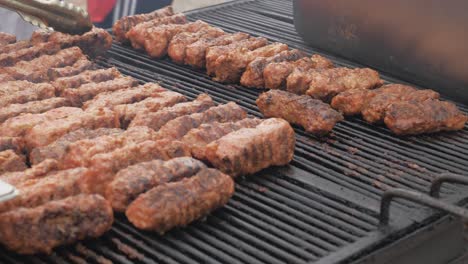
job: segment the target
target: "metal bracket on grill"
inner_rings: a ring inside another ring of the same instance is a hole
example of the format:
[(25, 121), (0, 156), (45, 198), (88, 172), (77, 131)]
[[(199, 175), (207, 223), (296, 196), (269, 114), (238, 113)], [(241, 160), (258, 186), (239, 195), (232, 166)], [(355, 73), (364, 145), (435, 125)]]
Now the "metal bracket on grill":
[(440, 196), (440, 190), (442, 186), (443, 183), (455, 183), (459, 184), (468, 185), (468, 177), (466, 176), (450, 173), (444, 173), (434, 179), (430, 187), (430, 196), (437, 198), (441, 197)]
[(380, 224), (381, 226), (389, 224), (389, 220), (390, 208), (391, 203), (394, 198), (402, 198), (408, 200), (450, 213), (468, 220), (468, 210), (464, 208), (443, 202), (439, 200), (429, 196), (429, 195), (417, 192), (404, 189), (395, 188), (387, 191), (383, 195), (381, 200), (380, 215)]

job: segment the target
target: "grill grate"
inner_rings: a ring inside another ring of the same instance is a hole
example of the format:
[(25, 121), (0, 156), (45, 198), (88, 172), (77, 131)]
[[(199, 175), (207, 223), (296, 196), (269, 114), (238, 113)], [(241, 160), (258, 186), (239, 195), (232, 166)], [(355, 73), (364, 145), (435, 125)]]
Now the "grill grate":
[[(411, 203), (398, 201), (394, 209), (397, 220), (391, 232), (379, 230), (377, 217), (380, 198), (383, 191), (392, 186), (426, 192), (432, 179), (440, 172), (464, 173), (468, 164), (468, 129), (454, 133), (399, 138), (394, 136), (385, 128), (370, 125), (358, 118), (349, 118), (336, 126), (332, 135), (326, 138), (315, 138), (308, 135), (300, 128), (295, 127), (297, 142), (294, 160), (289, 167), (266, 169), (254, 176), (239, 180), (236, 185), (236, 193), (226, 207), (216, 211), (204, 221), (199, 221), (185, 228), (174, 230), (163, 236), (135, 229), (122, 215), (118, 215), (112, 228), (104, 237), (57, 249), (51, 256), (19, 256), (0, 248), (0, 262), (11, 263), (235, 263), (301, 263), (317, 261), (326, 263), (347, 262), (358, 257), (367, 250), (379, 248), (409, 232), (418, 228), (421, 221), (427, 223), (438, 216)], [(115, 66), (125, 74), (135, 77), (143, 82), (158, 81), (165, 87), (183, 94), (192, 99), (204, 92), (209, 94), (219, 103), (235, 101), (254, 116), (261, 116), (255, 104), (255, 100), (261, 91), (213, 82), (203, 73), (188, 67), (176, 65), (166, 59), (155, 61), (140, 53), (129, 48), (114, 44), (107, 57), (97, 61), (103, 67)], [(266, 37), (312, 53), (317, 51), (306, 46), (295, 32), (292, 17), (292, 1), (276, 0), (249, 0), (229, 3), (189, 13), (189, 20), (201, 19), (229, 31), (241, 31)], [(452, 199), (463, 190), (447, 183), (442, 190), (443, 196)], [(338, 65), (351, 67), (360, 65), (329, 56)], [(463, 111), (468, 112), (468, 106), (459, 105)], [(395, 81), (385, 76), (386, 81)]]

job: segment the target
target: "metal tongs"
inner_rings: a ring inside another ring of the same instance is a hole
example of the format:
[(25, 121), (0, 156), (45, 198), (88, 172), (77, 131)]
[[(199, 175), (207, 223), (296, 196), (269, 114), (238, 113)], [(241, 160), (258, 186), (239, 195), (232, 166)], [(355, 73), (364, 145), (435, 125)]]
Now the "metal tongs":
[(75, 34), (82, 34), (91, 30), (93, 26), (92, 22), (90, 20), (88, 13), (83, 9), (70, 3), (58, 0), (0, 0), (0, 6), (17, 12), (24, 20), (32, 24), (41, 28), (48, 29), (52, 28), (53, 29), (64, 33)]
[(18, 195), (18, 191), (15, 187), (0, 180), (0, 203), (4, 201), (6, 201), (12, 199)]

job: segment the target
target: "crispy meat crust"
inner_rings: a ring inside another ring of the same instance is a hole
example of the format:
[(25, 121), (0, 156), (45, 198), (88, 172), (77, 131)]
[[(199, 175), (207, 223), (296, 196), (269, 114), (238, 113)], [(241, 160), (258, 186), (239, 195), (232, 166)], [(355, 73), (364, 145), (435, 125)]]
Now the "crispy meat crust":
[(240, 81), (242, 73), (244, 72), (248, 64), (255, 59), (259, 57), (270, 57), (288, 49), (287, 45), (280, 43), (275, 43), (268, 45), (252, 50), (245, 49), (235, 50), (226, 53), (218, 57), (213, 65), (214, 67), (214, 80), (225, 83), (237, 83)]
[(155, 19), (145, 22), (141, 23), (130, 30), (126, 35), (134, 49), (144, 49), (144, 44), (146, 40), (151, 33), (152, 29), (162, 25), (177, 24), (186, 24), (187, 22), (185, 15), (181, 14), (178, 14), (170, 16)]
[(139, 82), (131, 77), (127, 76), (128, 77), (120, 77), (107, 81), (96, 83), (90, 83), (84, 84), (77, 88), (70, 88), (66, 89), (61, 92), (61, 96), (62, 96), (70, 100), (74, 106), (81, 106), (85, 102), (92, 99), (99, 94), (105, 92), (115, 91), (128, 88), (137, 86)]
[(69, 244), (87, 238), (98, 237), (111, 228), (113, 221), (113, 214), (112, 209), (109, 203), (99, 195), (78, 195), (61, 200), (51, 202), (35, 208), (22, 208), (12, 211), (4, 213), (0, 215), (0, 231), (1, 243), (11, 250), (22, 254), (51, 253), (52, 249), (60, 245)]
[(0, 213), (8, 211), (22, 207), (27, 208), (33, 208), (54, 200), (59, 200), (67, 197), (76, 195), (82, 193), (79, 184), (80, 180), (88, 170), (84, 168), (76, 168), (74, 169), (58, 171), (49, 173), (44, 177), (37, 179), (30, 179), (16, 184), (16, 186), (19, 191), (19, 195), (10, 200), (0, 203)]
[(0, 136), (0, 151), (10, 150), (14, 150), (15, 152), (20, 153), (23, 151), (24, 147), (24, 140), (20, 137), (11, 137), (5, 136), (7, 137)]
[(47, 99), (55, 96), (56, 90), (52, 85), (45, 83), (36, 84), (28, 82), (22, 81), (14, 81), (0, 84), (0, 107), (5, 107), (11, 104), (19, 104), (26, 103), (32, 101)]
[(113, 68), (94, 70), (88, 70), (73, 76), (61, 77), (52, 82), (52, 85), (60, 92), (66, 89), (71, 88), (76, 88), (84, 84), (91, 83), (96, 83), (108, 81), (123, 76), (117, 69), (113, 67)]
[(202, 123), (219, 122), (224, 122), (235, 121), (243, 119), (246, 117), (246, 112), (239, 106), (235, 102), (230, 102), (230, 103), (210, 108), (205, 111), (200, 113), (196, 113), (179, 117), (168, 122), (158, 131), (157, 138), (162, 139), (167, 139), (174, 140), (182, 138), (185, 134), (191, 130), (191, 129), (199, 127)]
[(82, 112), (77, 115), (68, 116), (60, 119), (48, 120), (36, 125), (26, 132), (25, 139), (27, 149), (31, 150), (37, 147), (45, 146), (53, 142), (62, 136), (72, 131), (82, 128), (96, 129), (104, 127), (113, 128), (119, 128), (120, 124), (114, 112), (108, 109), (104, 108), (99, 110)]
[(155, 160), (136, 164), (119, 171), (116, 175), (114, 179), (109, 185), (106, 190), (106, 199), (111, 203), (114, 210), (120, 212), (125, 212), (129, 204), (141, 194), (155, 187), (168, 182), (178, 181), (184, 178), (193, 176), (202, 169), (206, 168), (206, 165), (199, 161), (188, 157), (182, 157), (169, 160), (170, 161)]
[(60, 68), (72, 65), (80, 59), (86, 58), (82, 51), (77, 47), (70, 48), (58, 51), (56, 54), (50, 55), (44, 55), (30, 61), (21, 61), (17, 62), (14, 66), (10, 67), (1, 68), (0, 73), (8, 74), (17, 80), (24, 80), (34, 82), (44, 82), (49, 81), (48, 72), (49, 68)]
[[(372, 89), (380, 86), (384, 83), (380, 78), (378, 72), (368, 68), (357, 69), (339, 68), (333, 68), (335, 69), (315, 70), (309, 72), (310, 76), (310, 80), (306, 94), (314, 98), (329, 101), (336, 95), (344, 91), (354, 89)], [(289, 82), (288, 84), (288, 90), (289, 88)]]
[(205, 152), (207, 160), (216, 168), (234, 177), (239, 175), (252, 174), (270, 166), (279, 166), (288, 164), (293, 158), (295, 143), (295, 136), (294, 131), (290, 125), (285, 120), (277, 118), (271, 118), (264, 121), (254, 128), (246, 128), (230, 133), (207, 145)]
[(129, 144), (123, 147), (107, 153), (101, 153), (94, 156), (90, 163), (90, 172), (84, 179), (82, 184), (87, 192), (94, 193), (104, 194), (107, 186), (111, 182), (118, 171), (132, 165), (142, 162), (149, 161), (155, 159), (167, 160), (178, 157), (190, 157), (190, 151), (184, 144), (178, 141), (166, 140), (160, 140), (156, 141), (150, 140), (135, 144)]
[(50, 98), (38, 101), (33, 101), (22, 104), (11, 104), (7, 106), (0, 109), (0, 123), (5, 121), (10, 118), (26, 113), (36, 114), (41, 113), (57, 108), (67, 106), (71, 106), (71, 103), (67, 99), (59, 97)]
[(174, 24), (162, 25), (145, 30), (139, 33), (146, 36), (143, 43), (144, 48), (148, 55), (154, 58), (160, 58), (166, 55), (169, 44), (173, 37), (177, 34), (183, 32), (196, 32), (202, 29), (209, 27), (209, 25), (201, 20), (197, 20), (197, 21), (185, 24)]
[(54, 54), (60, 50), (61, 46), (55, 43), (48, 42), (46, 43), (40, 43), (31, 47), (18, 50), (14, 52), (6, 53), (0, 53), (0, 66), (4, 67), (11, 66), (15, 64), (20, 61), (29, 61), (43, 55), (50, 55)]
[(305, 57), (305, 53), (296, 49), (293, 50), (286, 50), (279, 53), (273, 56), (269, 57), (259, 57), (250, 62), (247, 67), (241, 78), (240, 83), (245, 86), (255, 88), (265, 88), (264, 71), (269, 64), (283, 62), (292, 62)]
[(74, 63), (72, 65), (60, 68), (52, 68), (47, 71), (48, 80), (53, 81), (59, 78), (73, 76), (81, 73), (85, 71), (94, 69), (95, 65), (95, 64), (84, 57), (78, 60)]
[(143, 113), (156, 112), (161, 109), (165, 107), (169, 107), (181, 102), (186, 102), (186, 97), (179, 93), (171, 91), (164, 91), (159, 93), (153, 97), (149, 97), (139, 102), (131, 104), (126, 104), (118, 105), (113, 108), (120, 120), (122, 127), (127, 127), (133, 119), (139, 113)]
[(10, 172), (0, 175), (0, 180), (8, 183), (18, 187), (24, 183), (32, 179), (35, 179), (43, 177), (52, 171), (58, 169), (58, 163), (56, 160), (48, 159), (30, 168), (23, 171), (15, 172)]
[(191, 44), (186, 47), (185, 54), (186, 52), (185, 60), (185, 64), (198, 68), (206, 68), (206, 58), (207, 51), (209, 47), (229, 45), (229, 44), (243, 40), (248, 38), (249, 36), (248, 34), (240, 32), (232, 34), (225, 34), (217, 37), (211, 38), (212, 37), (206, 38), (207, 37), (202, 38)]
[(142, 126), (146, 126), (151, 128), (157, 131), (168, 122), (178, 117), (195, 113), (202, 112), (215, 105), (212, 98), (206, 94), (200, 94), (195, 100), (188, 102), (176, 104), (176, 105), (162, 109), (156, 112), (150, 113), (142, 113), (138, 114), (132, 121), (129, 127)]
[(80, 108), (70, 107), (61, 107), (59, 108), (53, 109), (43, 113), (39, 114), (23, 114), (19, 116), (8, 119), (4, 123), (0, 125), (0, 136), (4, 136), (15, 137), (24, 136), (27, 131), (32, 128), (36, 125), (49, 120), (61, 119), (70, 116), (77, 116), (83, 112)]
[(271, 90), (260, 95), (256, 102), (258, 107), (265, 117), (275, 117), (282, 118), (291, 123), (300, 125), (308, 132), (317, 135), (324, 135), (331, 132), (336, 123), (343, 120), (343, 116), (338, 112), (333, 109), (327, 104), (319, 100), (310, 97), (306, 95), (298, 95), (284, 91), (278, 90)]
[(172, 61), (179, 64), (183, 64), (186, 58), (186, 52), (187, 46), (201, 39), (208, 38), (215, 38), (225, 34), (224, 31), (218, 28), (209, 26), (197, 32), (182, 32), (174, 36), (169, 45), (168, 50), (168, 54)]
[(370, 99), (368, 99), (362, 109), (362, 115), (365, 120), (372, 123), (382, 122), (384, 118), (386, 110), (392, 103), (404, 101), (424, 101), (428, 99), (438, 99), (440, 95), (436, 92), (431, 90), (417, 90), (413, 87), (399, 84), (391, 84), (385, 86), (380, 89), (373, 91), (374, 96), (370, 96)]
[(182, 227), (208, 214), (214, 210), (225, 205), (234, 193), (234, 181), (228, 176), (215, 169), (203, 169), (194, 176), (180, 181), (160, 185), (141, 195), (127, 208), (126, 215), (130, 222), (139, 229), (156, 231), (161, 234), (175, 227)]
[(463, 129), (468, 119), (468, 117), (464, 114), (452, 103), (431, 99), (423, 101), (404, 101), (393, 103), (387, 108), (384, 121), (387, 127), (394, 133), (398, 135), (406, 135), (426, 133), (431, 133), (441, 131), (451, 131)]
[(267, 45), (269, 40), (262, 38), (248, 37), (239, 41), (235, 41), (228, 45), (216, 46), (208, 47), (206, 51), (206, 67), (208, 75), (215, 75), (216, 71), (216, 68), (219, 63), (217, 63), (218, 59), (223, 59), (226, 55), (231, 54), (235, 54), (241, 52), (246, 52), (254, 50)]
[(84, 166), (89, 166), (94, 156), (100, 153), (110, 152), (128, 145), (142, 142), (147, 140), (151, 140), (155, 137), (155, 132), (149, 128), (145, 127), (133, 127), (121, 133), (114, 133), (112, 134), (99, 136), (87, 139), (81, 139), (69, 144), (64, 152), (60, 161), (60, 168), (70, 168)]
[(194, 157), (201, 160), (205, 160), (205, 147), (210, 143), (220, 138), (225, 135), (243, 128), (251, 128), (255, 127), (263, 121), (261, 119), (253, 118), (246, 118), (235, 122), (223, 122), (225, 123), (217, 122), (209, 123), (200, 125), (198, 128), (191, 129), (181, 140), (184, 143), (191, 149), (191, 152)]
[(112, 109), (114, 106), (124, 104), (131, 104), (142, 100), (149, 97), (156, 97), (158, 94), (167, 90), (163, 88), (158, 84), (154, 83), (147, 83), (137, 87), (108, 92), (101, 93), (91, 100), (83, 104), (83, 109), (95, 109), (103, 107), (107, 107)]
[(144, 14), (140, 14), (131, 16), (127, 16), (123, 17), (116, 22), (113, 26), (113, 32), (115, 35), (117, 41), (124, 43), (128, 40), (126, 35), (132, 28), (141, 23), (160, 18), (168, 16), (172, 16), (174, 13), (172, 8), (173, 7), (169, 6), (164, 8), (156, 10), (150, 13)]
[(288, 76), (292, 73), (294, 69), (300, 69), (301, 71), (305, 71), (311, 69), (325, 69), (334, 67), (333, 63), (329, 60), (319, 55), (315, 54), (310, 57), (311, 58), (306, 57), (295, 61), (286, 61), (271, 63), (267, 65), (263, 71), (263, 76), (266, 88), (271, 89), (286, 89), (286, 85)]
[(89, 56), (94, 57), (100, 56), (105, 54), (107, 50), (111, 48), (112, 42), (112, 37), (106, 30), (101, 28), (93, 27), (93, 29), (87, 32), (82, 35), (73, 35), (62, 33), (57, 31), (49, 32), (38, 31), (34, 32), (31, 38), (31, 42), (36, 46), (46, 43), (53, 43), (59, 46), (63, 49), (75, 46), (79, 47), (83, 52)]
[(16, 42), (16, 36), (14, 35), (1, 32), (0, 33), (0, 49), (3, 46), (10, 44), (12, 44)]
[[(23, 170), (27, 169), (27, 167), (25, 161), (25, 157), (22, 155), (17, 154), (15, 151), (11, 150), (5, 150), (0, 152), (0, 174), (7, 172), (23, 171)], [(1, 205), (3, 203), (0, 203), (0, 207)]]
[(54, 142), (46, 146), (33, 149), (29, 155), (29, 159), (32, 164), (37, 164), (47, 159), (61, 160), (66, 153), (71, 150), (69, 149), (73, 143), (83, 140), (89, 140), (97, 138), (103, 136), (114, 136), (123, 133), (123, 130), (116, 128), (103, 128), (93, 129), (83, 128), (71, 132), (64, 135)]

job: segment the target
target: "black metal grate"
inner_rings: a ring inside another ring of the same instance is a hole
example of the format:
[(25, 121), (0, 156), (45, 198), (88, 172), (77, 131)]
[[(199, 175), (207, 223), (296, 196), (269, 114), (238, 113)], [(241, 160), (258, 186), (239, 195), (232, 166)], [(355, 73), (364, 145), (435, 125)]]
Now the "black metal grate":
[[(0, 262), (9, 263), (240, 263), (301, 263), (319, 261), (323, 263), (349, 262), (371, 249), (377, 249), (430, 221), (438, 216), (411, 203), (398, 202), (394, 211), (396, 220), (391, 231), (378, 229), (377, 217), (380, 195), (389, 187), (399, 187), (426, 192), (432, 179), (440, 172), (464, 173), (468, 165), (468, 129), (453, 133), (399, 138), (391, 135), (386, 128), (370, 125), (358, 118), (350, 118), (335, 127), (332, 135), (326, 138), (315, 138), (308, 135), (300, 128), (295, 127), (297, 140), (295, 156), (290, 166), (279, 168), (272, 168), (237, 182), (235, 195), (227, 206), (215, 212), (203, 221), (199, 221), (183, 229), (174, 230), (163, 236), (137, 230), (121, 215), (117, 215), (113, 228), (101, 238), (58, 249), (50, 256), (18, 256), (6, 250), (0, 249)], [(210, 94), (218, 103), (234, 101), (243, 107), (252, 115), (261, 116), (255, 104), (259, 91), (232, 85), (224, 85), (212, 81), (203, 73), (188, 67), (176, 65), (167, 59), (154, 61), (143, 54), (126, 47), (114, 44), (107, 57), (98, 61), (102, 67), (116, 66), (123, 72), (144, 82), (157, 81), (166, 87), (192, 98), (203, 92)], [(225, 4), (189, 13), (189, 20), (201, 19), (229, 31), (241, 31), (266, 37), (312, 53), (317, 51), (306, 46), (295, 32), (292, 17), (292, 1), (278, 0), (249, 0)], [(444, 197), (453, 198), (462, 193), (462, 189), (449, 185), (443, 186)], [(351, 67), (360, 65), (328, 56), (338, 64)], [(468, 106), (458, 105), (467, 113)], [(384, 77), (388, 82), (394, 79)]]

